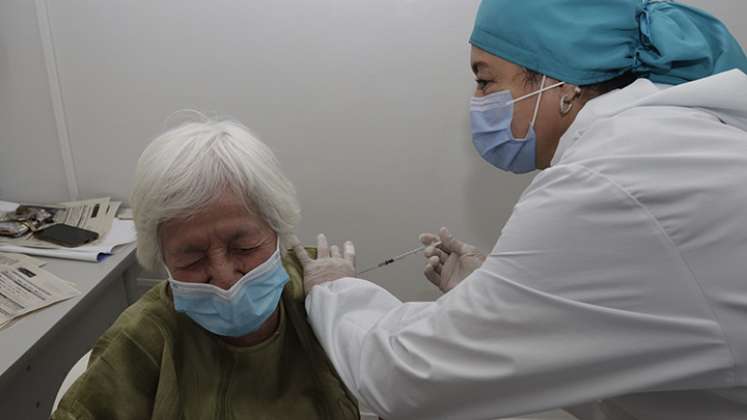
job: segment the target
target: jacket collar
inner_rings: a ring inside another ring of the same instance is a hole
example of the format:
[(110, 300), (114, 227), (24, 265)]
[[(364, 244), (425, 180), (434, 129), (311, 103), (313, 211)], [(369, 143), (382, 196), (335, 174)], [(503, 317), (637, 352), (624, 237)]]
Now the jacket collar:
[(643, 106), (670, 106), (696, 108), (712, 114), (728, 125), (747, 130), (747, 75), (739, 70), (731, 70), (705, 78), (674, 86), (654, 83), (646, 79), (639, 79), (626, 88), (613, 91), (589, 101), (579, 113), (575, 120), (560, 140), (550, 166), (558, 164), (567, 150), (572, 146), (595, 121), (614, 116), (631, 108)]
[(574, 144), (595, 121), (615, 115), (646, 97), (658, 92), (661, 88), (650, 81), (646, 79), (639, 79), (630, 85), (622, 89), (618, 89), (590, 100), (577, 115), (575, 120), (568, 129), (561, 137), (551, 163), (551, 166), (558, 164), (567, 150)]

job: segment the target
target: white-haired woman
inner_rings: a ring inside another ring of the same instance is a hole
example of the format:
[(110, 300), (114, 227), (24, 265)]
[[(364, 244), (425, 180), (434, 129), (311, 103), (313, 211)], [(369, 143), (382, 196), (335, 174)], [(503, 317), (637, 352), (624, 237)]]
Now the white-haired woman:
[(126, 311), (96, 343), (87, 370), (62, 399), (53, 419), (160, 419), (185, 418), (347, 419), (358, 418), (357, 406), (325, 356), (306, 321), (303, 305), (302, 269), (293, 255), (286, 255), (285, 246), (300, 216), (293, 186), (282, 173), (272, 152), (243, 126), (230, 121), (210, 121), (187, 123), (158, 136), (144, 151), (137, 165), (135, 185), (131, 198), (138, 235), (138, 259), (146, 269), (166, 268), (170, 278), (152, 289)]

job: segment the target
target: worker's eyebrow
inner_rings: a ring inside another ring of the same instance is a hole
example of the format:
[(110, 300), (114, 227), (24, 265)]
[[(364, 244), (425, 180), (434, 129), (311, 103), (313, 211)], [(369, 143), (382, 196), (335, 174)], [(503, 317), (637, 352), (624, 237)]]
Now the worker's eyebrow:
[(483, 61), (476, 61), (471, 64), (471, 67), (474, 74), (476, 74), (478, 73), (480, 69), (488, 67), (487, 63), (486, 63)]

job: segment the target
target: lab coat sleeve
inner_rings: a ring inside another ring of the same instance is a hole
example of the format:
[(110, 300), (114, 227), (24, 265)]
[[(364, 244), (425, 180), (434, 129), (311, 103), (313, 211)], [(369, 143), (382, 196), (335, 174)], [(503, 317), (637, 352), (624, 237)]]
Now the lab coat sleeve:
[(483, 266), (438, 300), (430, 303), (401, 303), (383, 289), (365, 280), (347, 278), (314, 287), (305, 301), (311, 325), (344, 381), (360, 400), (385, 419), (489, 419), (573, 405), (627, 393), (694, 388), (733, 386), (733, 360), (720, 328), (689, 269), (663, 227), (633, 196), (605, 177), (579, 166), (558, 166), (539, 174), (520, 200)]

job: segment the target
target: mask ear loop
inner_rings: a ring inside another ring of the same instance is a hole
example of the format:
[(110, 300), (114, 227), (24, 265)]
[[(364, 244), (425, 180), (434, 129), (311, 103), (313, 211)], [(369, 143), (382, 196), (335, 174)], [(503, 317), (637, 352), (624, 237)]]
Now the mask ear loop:
[(520, 97), (507, 102), (506, 106), (513, 104), (528, 98), (535, 95), (539, 95), (539, 96), (535, 105), (534, 111), (532, 119), (530, 123), (530, 129), (534, 127), (536, 120), (538, 116), (538, 112), (542, 97), (543, 93), (548, 90), (561, 86), (565, 84), (565, 82), (559, 82), (550, 86), (544, 87), (547, 76), (544, 74), (541, 83), (540, 89), (534, 92), (524, 95)]
[(513, 104), (543, 92), (561, 86), (565, 84), (565, 82), (558, 82), (558, 83), (545, 87), (541, 89), (522, 96), (518, 98), (510, 100), (511, 101), (506, 102), (506, 106)]
[(538, 116), (538, 112), (542, 97), (543, 93), (548, 90), (561, 86), (565, 84), (565, 82), (559, 82), (550, 86), (544, 87), (547, 76), (544, 74), (541, 83), (540, 89), (507, 102), (505, 105), (507, 106), (511, 105), (535, 95), (539, 95), (539, 96), (536, 102), (532, 119), (530, 123), (530, 130), (534, 127), (536, 120)]
[(530, 129), (534, 128), (536, 120), (538, 116), (538, 112), (541, 101), (544, 91), (544, 85), (546, 81), (546, 77), (547, 76), (543, 75), (539, 92), (539, 95), (535, 105), (533, 116), (530, 125)]

